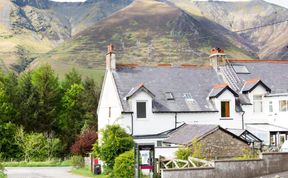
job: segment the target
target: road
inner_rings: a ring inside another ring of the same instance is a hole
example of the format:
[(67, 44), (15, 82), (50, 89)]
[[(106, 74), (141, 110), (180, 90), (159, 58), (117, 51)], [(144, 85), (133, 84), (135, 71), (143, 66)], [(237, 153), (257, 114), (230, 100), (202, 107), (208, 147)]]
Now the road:
[(71, 167), (28, 167), (30, 168), (24, 167), (20, 167), (18, 168), (5, 168), (8, 176), (8, 178), (84, 178), (84, 177), (76, 175), (74, 175), (68, 172), (71, 170)]
[(288, 171), (286, 172), (285, 172), (274, 174), (263, 176), (259, 177), (262, 178), (288, 178)]

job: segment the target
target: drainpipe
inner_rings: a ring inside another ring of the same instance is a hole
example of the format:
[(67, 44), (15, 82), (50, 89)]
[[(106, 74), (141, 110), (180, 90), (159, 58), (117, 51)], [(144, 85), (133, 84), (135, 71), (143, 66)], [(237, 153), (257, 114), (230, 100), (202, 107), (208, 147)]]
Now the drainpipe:
[(177, 128), (177, 113), (175, 113), (175, 128)]
[(242, 111), (242, 128), (244, 131), (244, 117), (245, 111)]
[(134, 122), (133, 119), (133, 113), (131, 113), (131, 135), (133, 136), (134, 129), (133, 122)]

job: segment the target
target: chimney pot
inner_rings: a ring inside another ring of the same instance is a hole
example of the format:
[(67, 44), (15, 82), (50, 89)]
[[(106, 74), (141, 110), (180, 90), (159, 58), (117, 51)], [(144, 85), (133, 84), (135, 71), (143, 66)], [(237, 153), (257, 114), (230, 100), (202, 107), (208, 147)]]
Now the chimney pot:
[(111, 44), (110, 43), (107, 47), (107, 53), (112, 54), (113, 52), (114, 46)]
[(106, 62), (106, 68), (108, 71), (115, 70), (116, 68), (116, 57), (113, 51), (114, 47), (112, 44), (109, 44), (107, 47)]

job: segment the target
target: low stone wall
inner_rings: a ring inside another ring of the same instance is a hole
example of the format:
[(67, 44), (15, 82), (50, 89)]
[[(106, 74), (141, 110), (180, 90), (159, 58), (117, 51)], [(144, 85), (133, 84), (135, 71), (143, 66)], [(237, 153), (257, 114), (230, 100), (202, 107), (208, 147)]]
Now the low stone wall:
[(161, 170), (161, 178), (212, 178), (210, 177), (217, 178), (251, 178), (259, 176), (281, 172), (288, 171), (288, 153), (263, 153), (260, 157), (260, 159), (246, 160), (223, 160), (215, 161), (215, 166), (210, 168), (198, 168), (176, 169), (165, 169)]

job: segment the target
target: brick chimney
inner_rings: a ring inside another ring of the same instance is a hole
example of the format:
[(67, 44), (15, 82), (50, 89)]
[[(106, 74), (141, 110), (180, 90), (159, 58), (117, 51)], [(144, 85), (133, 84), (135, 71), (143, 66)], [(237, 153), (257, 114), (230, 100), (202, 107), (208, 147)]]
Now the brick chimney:
[(110, 70), (108, 71), (115, 70), (116, 68), (116, 56), (113, 51), (114, 47), (112, 44), (109, 44), (107, 47), (106, 62), (106, 70)]
[(210, 50), (210, 54), (209, 58), (210, 60), (210, 64), (216, 71), (218, 68), (218, 66), (225, 65), (226, 61), (226, 54), (224, 53), (224, 49), (218, 48), (213, 48)]

